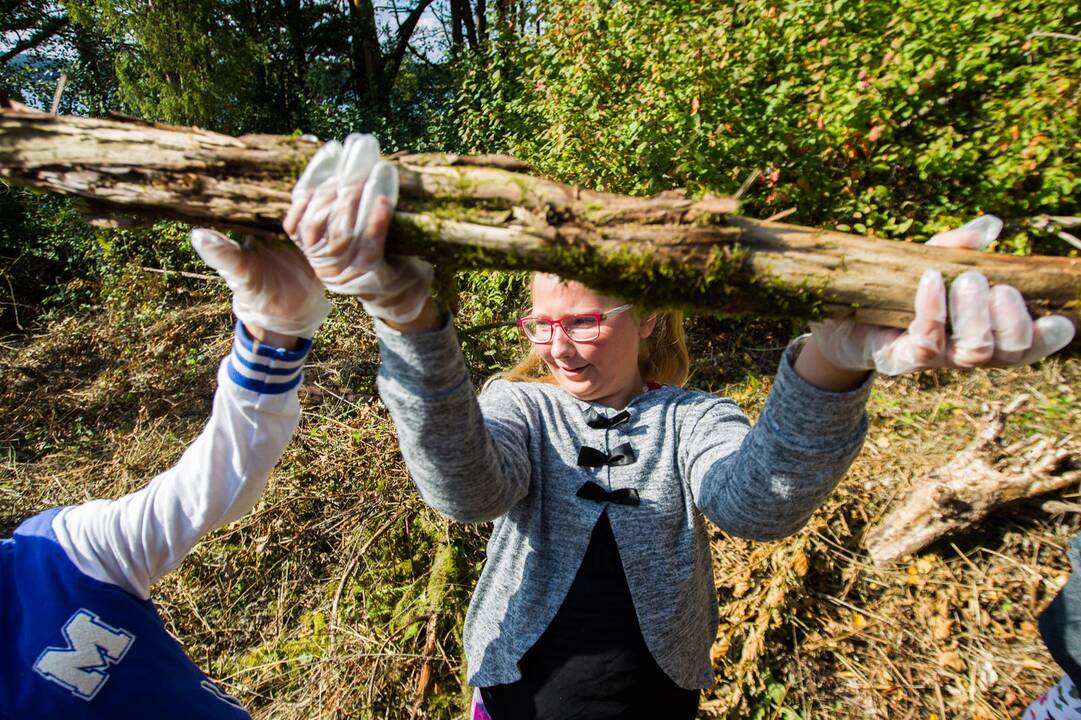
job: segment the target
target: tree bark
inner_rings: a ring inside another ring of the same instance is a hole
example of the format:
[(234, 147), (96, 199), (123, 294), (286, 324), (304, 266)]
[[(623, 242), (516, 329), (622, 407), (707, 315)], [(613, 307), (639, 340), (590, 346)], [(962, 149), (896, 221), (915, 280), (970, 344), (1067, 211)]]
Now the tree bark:
[(470, 50), (475, 52), (479, 49), (479, 45), (476, 25), (474, 21), (472, 8), (470, 0), (452, 0), (452, 3), (458, 6), (461, 19), (465, 29), (465, 35)]
[(460, 0), (450, 0), (449, 7), (450, 5), (451, 47), (451, 52), (452, 56), (456, 57), (462, 52), (464, 44), (464, 26), (461, 14), (461, 5)]
[[(993, 283), (1011, 283), (1023, 293), (1033, 314), (1060, 313), (1080, 324), (1081, 258), (1015, 257), (876, 239), (740, 217), (737, 200), (726, 197), (689, 198), (675, 190), (644, 199), (588, 190), (527, 175), (527, 166), (508, 156), (392, 155), (401, 176), (401, 197), (389, 244), (392, 252), (421, 255), (445, 267), (527, 269), (554, 272), (637, 302), (699, 311), (793, 317), (838, 316), (902, 328), (911, 321), (913, 293), (925, 268), (939, 268), (949, 280), (965, 270), (979, 270)], [(35, 112), (0, 110), (0, 175), (40, 189), (84, 198), (88, 213), (99, 218), (169, 218), (263, 235), (276, 235), (290, 200), (291, 186), (318, 144), (298, 138), (263, 135), (231, 137), (196, 129), (156, 125), (130, 119), (58, 118)]]
[(488, 36), (486, 0), (476, 0), (475, 13), (475, 22), (478, 41), (477, 49), (487, 49), (489, 40)]

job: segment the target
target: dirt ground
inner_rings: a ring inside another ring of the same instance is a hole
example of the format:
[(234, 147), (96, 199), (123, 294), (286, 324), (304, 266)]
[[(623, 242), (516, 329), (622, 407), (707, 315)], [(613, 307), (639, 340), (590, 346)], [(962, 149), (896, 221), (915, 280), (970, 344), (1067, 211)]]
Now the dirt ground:
[[(927, 373), (915, 378), (878, 379), (869, 405), (870, 429), (863, 452), (826, 506), (793, 538), (773, 543), (748, 543), (714, 531), (715, 570), (722, 623), (713, 651), (718, 683), (703, 699), (702, 717), (797, 718), (1017, 718), (1030, 700), (1061, 676), (1038, 636), (1036, 617), (1068, 576), (1065, 543), (1081, 526), (1074, 512), (1049, 513), (1038, 499), (1015, 504), (970, 530), (935, 544), (915, 557), (884, 568), (873, 567), (862, 544), (866, 532), (904, 497), (915, 479), (944, 463), (975, 436), (987, 403), (1031, 397), (1007, 422), (1002, 445), (1037, 433), (1057, 437), (1081, 432), (1081, 361), (1053, 360), (1031, 369)], [(369, 324), (356, 309), (342, 305), (319, 339), (305, 375), (302, 424), (255, 511), (202, 543), (180, 569), (156, 586), (153, 596), (167, 625), (198, 663), (263, 718), (350, 718), (461, 717), (468, 690), (462, 688), (461, 622), (481, 562), (488, 528), (451, 525), (423, 507), (408, 482), (386, 412), (373, 393), (377, 355)], [(210, 409), (215, 369), (232, 341), (228, 306), (214, 288), (198, 282), (140, 278), (147, 288), (120, 305), (87, 309), (0, 341), (0, 530), (5, 536), (24, 518), (49, 506), (129, 493), (172, 464), (201, 427)], [(759, 412), (790, 327), (699, 318), (691, 324), (693, 386), (732, 396), (754, 417)], [(517, 350), (497, 339), (468, 339), (465, 349), (479, 379)], [(1076, 487), (1052, 498), (1075, 503)]]

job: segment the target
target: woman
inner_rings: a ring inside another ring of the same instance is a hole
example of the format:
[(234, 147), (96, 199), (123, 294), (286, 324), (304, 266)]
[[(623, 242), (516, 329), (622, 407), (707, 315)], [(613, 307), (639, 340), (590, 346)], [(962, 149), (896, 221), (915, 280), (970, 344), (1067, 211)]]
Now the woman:
[[(832, 490), (860, 449), (867, 423), (864, 407), (875, 369), (893, 374), (929, 367), (1031, 362), (1068, 343), (1074, 328), (1062, 317), (1032, 323), (1016, 290), (991, 288), (978, 273), (963, 274), (951, 287), (952, 338), (945, 337), (947, 294), (940, 274), (929, 272), (916, 292), (916, 318), (908, 332), (843, 323), (825, 322), (787, 348), (763, 412), (753, 428), (733, 401), (679, 388), (686, 377), (686, 353), (677, 314), (651, 313), (550, 275), (533, 276), (531, 314), (518, 322), (534, 347), (525, 367), (489, 383), (477, 401), (449, 317), (429, 296), (431, 269), (417, 259), (385, 258), (382, 250), (397, 191), (395, 168), (379, 159), (374, 138), (351, 136), (343, 147), (331, 142), (313, 158), (297, 186), (285, 226), (330, 290), (359, 296), (375, 319), (383, 359), (377, 384), (395, 423), (408, 469), (428, 505), (462, 522), (494, 521), (486, 562), (467, 615), (464, 635), (477, 718), (694, 718), (700, 690), (714, 682), (708, 653), (718, 622), (705, 517), (732, 534), (755, 539), (777, 539), (797, 531)], [(983, 219), (936, 240), (940, 244), (977, 245), (998, 233), (993, 221)], [(540, 365), (549, 373), (549, 382), (515, 382)]]

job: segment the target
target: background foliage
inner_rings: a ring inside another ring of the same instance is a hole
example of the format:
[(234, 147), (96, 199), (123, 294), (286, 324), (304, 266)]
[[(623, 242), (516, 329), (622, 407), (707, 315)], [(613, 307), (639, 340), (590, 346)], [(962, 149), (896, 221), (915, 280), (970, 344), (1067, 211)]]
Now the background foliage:
[(1073, 215), (1080, 195), (1081, 57), (1077, 39), (1049, 34), (1076, 32), (1081, 25), (1081, 6), (1069, 0), (1022, 2), (970, 0), (677, 2), (555, 0), (543, 9), (543, 30), (504, 55), (484, 58), (470, 67), (459, 94), (464, 140), (471, 149), (499, 149), (519, 155), (547, 173), (578, 183), (631, 193), (650, 193), (678, 186), (701, 192), (734, 192), (753, 169), (763, 170), (761, 181), (747, 197), (747, 211), (763, 216), (794, 206), (798, 211), (788, 221), (892, 237), (924, 237), (978, 213), (994, 213), (1017, 222), (1040, 213)]

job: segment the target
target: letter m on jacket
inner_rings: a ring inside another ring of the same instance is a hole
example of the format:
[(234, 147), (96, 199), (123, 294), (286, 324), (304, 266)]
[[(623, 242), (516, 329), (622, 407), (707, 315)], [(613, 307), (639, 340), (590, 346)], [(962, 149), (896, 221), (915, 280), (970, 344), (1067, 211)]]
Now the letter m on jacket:
[(135, 636), (123, 629), (114, 628), (103, 622), (96, 614), (81, 608), (69, 618), (61, 630), (67, 647), (47, 647), (38, 658), (34, 665), (34, 670), (43, 677), (68, 689), (74, 696), (87, 701), (92, 700), (107, 680), (109, 667), (121, 661), (135, 640)]

